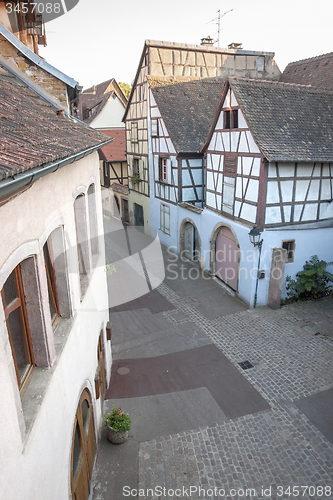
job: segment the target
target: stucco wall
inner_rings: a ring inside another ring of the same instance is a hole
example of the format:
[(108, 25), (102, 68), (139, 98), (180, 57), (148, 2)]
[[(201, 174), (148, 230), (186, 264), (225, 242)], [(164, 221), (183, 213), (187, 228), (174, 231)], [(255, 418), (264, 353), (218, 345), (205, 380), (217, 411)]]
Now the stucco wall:
[(115, 99), (111, 96), (105, 105), (102, 110), (90, 124), (90, 126), (97, 129), (110, 128), (124, 128), (125, 124), (121, 121), (124, 115), (125, 107), (117, 96)]
[[(105, 326), (108, 319), (108, 305), (105, 268), (104, 248), (101, 244), (99, 258), (91, 274), (90, 284), (82, 301), (80, 298), (80, 284), (79, 280), (73, 203), (76, 196), (82, 192), (87, 192), (89, 185), (96, 182), (96, 196), (98, 233), (102, 234), (101, 194), (99, 189), (98, 154), (93, 154), (42, 178), (34, 183), (30, 189), (0, 208), (2, 242), (0, 249), (0, 288), (16, 265), (29, 256), (40, 253), (47, 238), (56, 227), (64, 225), (69, 277), (70, 299), (73, 311), (73, 319), (61, 321), (55, 333), (57, 355), (52, 366), (45, 369), (37, 368), (22, 402), (19, 393), (14, 370), (11, 350), (5, 325), (3, 305), (0, 300), (0, 382), (2, 389), (2, 403), (0, 407), (0, 437), (1, 441), (0, 466), (1, 495), (5, 498), (34, 500), (45, 499), (56, 500), (70, 498), (70, 475), (72, 439), (76, 410), (82, 390), (87, 387), (91, 394), (95, 424), (95, 436), (97, 436), (101, 418), (101, 400), (95, 398), (94, 380), (97, 366), (97, 346), (100, 333), (103, 329), (107, 374), (109, 381), (111, 366), (111, 347), (105, 336)], [(36, 410), (27, 416), (27, 408)], [(60, 333), (66, 333), (64, 342)]]

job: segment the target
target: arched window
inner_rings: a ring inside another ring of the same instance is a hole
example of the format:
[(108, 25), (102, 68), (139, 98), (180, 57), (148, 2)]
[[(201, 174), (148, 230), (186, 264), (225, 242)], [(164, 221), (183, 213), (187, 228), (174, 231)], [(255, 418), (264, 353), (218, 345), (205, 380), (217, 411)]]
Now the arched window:
[(71, 487), (73, 500), (87, 500), (89, 496), (96, 446), (95, 441), (93, 415), (91, 399), (89, 392), (86, 388), (82, 394), (77, 409), (75, 419), (72, 443), (71, 474)]

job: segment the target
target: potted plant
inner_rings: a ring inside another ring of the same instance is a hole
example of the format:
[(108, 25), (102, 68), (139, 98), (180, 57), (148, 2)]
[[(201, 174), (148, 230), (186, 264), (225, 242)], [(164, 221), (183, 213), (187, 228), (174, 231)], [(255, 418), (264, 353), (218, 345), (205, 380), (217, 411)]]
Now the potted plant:
[(130, 178), (131, 183), (134, 185), (139, 183), (141, 179), (140, 180), (140, 176), (139, 173), (134, 173)]
[(128, 413), (126, 413), (119, 407), (113, 408), (111, 412), (106, 415), (104, 422), (107, 427), (107, 435), (108, 439), (111, 443), (118, 444), (122, 443), (128, 438), (129, 432), (131, 425), (131, 419)]

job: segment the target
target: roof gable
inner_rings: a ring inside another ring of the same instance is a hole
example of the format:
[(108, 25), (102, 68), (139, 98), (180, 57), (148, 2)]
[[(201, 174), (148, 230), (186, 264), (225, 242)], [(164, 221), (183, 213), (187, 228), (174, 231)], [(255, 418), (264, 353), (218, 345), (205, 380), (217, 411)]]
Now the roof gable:
[(265, 81), (230, 78), (230, 84), (256, 142), (269, 161), (297, 161), (312, 162), (317, 161), (328, 162), (333, 160), (333, 92), (299, 85)]
[(152, 92), (172, 141), (178, 153), (196, 153), (200, 151), (205, 141), (215, 114), (225, 82), (221, 79), (194, 79), (170, 77), (161, 78), (147, 77)]
[[(90, 124), (102, 110), (107, 102), (112, 96), (118, 98), (125, 108), (127, 103), (127, 100), (114, 78), (96, 85), (95, 85), (83, 91), (80, 98), (79, 106), (81, 110), (81, 117), (85, 123)], [(87, 110), (91, 111), (90, 116), (86, 118), (82, 115), (82, 108), (83, 104), (85, 105)]]

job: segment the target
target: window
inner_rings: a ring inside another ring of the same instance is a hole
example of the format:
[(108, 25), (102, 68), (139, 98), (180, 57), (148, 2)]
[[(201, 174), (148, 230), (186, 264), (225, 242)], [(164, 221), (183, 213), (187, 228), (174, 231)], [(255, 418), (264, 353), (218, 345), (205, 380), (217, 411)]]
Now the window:
[(161, 204), (160, 207), (160, 230), (165, 233), (169, 235), (170, 235), (170, 207), (167, 205)]
[(49, 305), (52, 323), (52, 325), (55, 325), (56, 321), (60, 314), (59, 313), (58, 298), (57, 294), (55, 273), (54, 268), (52, 263), (54, 259), (53, 260), (52, 252), (51, 243), (49, 239), (45, 244), (43, 248), (46, 272), (47, 281), (49, 298)]
[(294, 262), (295, 250), (295, 240), (287, 240), (282, 242), (282, 248), (286, 250), (287, 250), (286, 263), (289, 263)]
[(141, 176), (140, 175), (139, 160), (138, 158), (134, 158), (133, 161), (133, 175)]
[(94, 433), (94, 427), (92, 401), (86, 388), (82, 394), (77, 410), (75, 421), (72, 444), (71, 487), (73, 499), (85, 499), (89, 497), (90, 487), (96, 448)]
[(152, 131), (151, 133), (152, 137), (157, 137), (159, 136), (158, 119), (152, 119)]
[(265, 58), (263, 56), (259, 56), (257, 62), (257, 70), (260, 71), (264, 71), (265, 67)]
[(163, 182), (167, 182), (168, 178), (168, 171), (167, 173), (168, 167), (168, 159), (164, 157), (160, 157), (159, 160), (159, 180)]
[(132, 122), (131, 125), (131, 142), (138, 142), (138, 126), (137, 122)]
[(90, 246), (92, 255), (95, 255), (99, 253), (99, 247), (98, 228), (97, 215), (96, 202), (95, 185), (91, 184), (88, 189), (88, 204), (89, 218), (90, 240)]
[(237, 129), (238, 127), (238, 109), (234, 110), (225, 110), (224, 113), (224, 128), (227, 129)]
[(88, 237), (87, 230), (87, 223), (86, 208), (85, 197), (83, 194), (78, 196), (75, 200), (74, 204), (75, 220), (77, 239), (77, 246), (79, 267), (79, 271), (81, 291), (81, 301), (88, 287), (89, 282), (90, 262), (90, 258)]
[(12, 352), (19, 389), (21, 389), (31, 373), (34, 366), (34, 359), (32, 347), (32, 343), (29, 328), (26, 308), (23, 290), (22, 279), (20, 265), (18, 265), (12, 272), (5, 283), (1, 292), (3, 303), (7, 328)]

